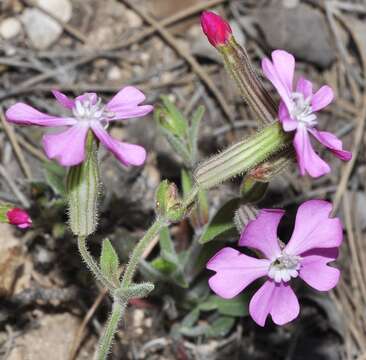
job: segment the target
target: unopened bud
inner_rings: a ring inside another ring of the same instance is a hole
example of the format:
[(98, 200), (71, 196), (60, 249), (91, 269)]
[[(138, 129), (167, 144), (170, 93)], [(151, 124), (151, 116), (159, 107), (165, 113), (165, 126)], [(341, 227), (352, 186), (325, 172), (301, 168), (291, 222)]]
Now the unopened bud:
[(69, 223), (72, 231), (75, 235), (82, 236), (87, 236), (93, 233), (97, 227), (98, 217), (98, 200), (100, 183), (98, 162), (97, 157), (97, 145), (93, 134), (89, 131), (86, 144), (86, 157), (83, 163), (70, 168), (67, 176), (66, 185), (67, 194), (69, 209)]
[(229, 24), (222, 18), (218, 15), (212, 12), (208, 11), (204, 11), (201, 15), (201, 24), (203, 31), (212, 45), (216, 47), (226, 44), (229, 40), (232, 35), (232, 31)]
[(159, 216), (173, 222), (181, 220), (184, 214), (184, 208), (180, 197), (179, 196), (177, 186), (173, 183), (169, 183), (166, 179), (160, 183), (160, 184), (157, 190), (156, 197), (156, 211)]
[(8, 204), (0, 204), (0, 222), (7, 223), (14, 225), (15, 225), (19, 228), (23, 229), (28, 228), (32, 225), (32, 221), (30, 217), (26, 211), (22, 209), (12, 206), (14, 205)]

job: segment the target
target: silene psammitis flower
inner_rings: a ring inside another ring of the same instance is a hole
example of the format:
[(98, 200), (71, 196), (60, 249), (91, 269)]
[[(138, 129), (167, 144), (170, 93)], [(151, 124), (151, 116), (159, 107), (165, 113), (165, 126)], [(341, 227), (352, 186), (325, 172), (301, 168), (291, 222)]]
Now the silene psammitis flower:
[(331, 204), (322, 200), (311, 200), (302, 204), (298, 209), (294, 230), (291, 238), (285, 247), (277, 238), (277, 228), (285, 211), (277, 209), (265, 209), (261, 210), (256, 220), (251, 221), (241, 234), (239, 245), (258, 250), (263, 256), (262, 260), (244, 254), (230, 247), (225, 247), (209, 260), (207, 268), (216, 272), (209, 280), (209, 286), (218, 295), (223, 298), (228, 299), (235, 297), (251, 283), (257, 279), (265, 276), (266, 280), (253, 296), (249, 305), (249, 311), (251, 316), (258, 325), (264, 326), (268, 315), (271, 315), (273, 321), (278, 325), (283, 325), (295, 319), (299, 313), (299, 302), (290, 285), (291, 280), (298, 277), (318, 291), (327, 291), (335, 287), (339, 279), (340, 271), (328, 264), (336, 259), (343, 236), (342, 226), (339, 218), (330, 218)]
[(342, 141), (333, 134), (325, 131), (319, 131), (317, 128), (317, 112), (327, 106), (332, 101), (334, 97), (332, 89), (328, 86), (322, 86), (319, 90), (314, 93), (312, 83), (304, 78), (300, 77), (294, 90), (293, 85), (295, 62), (294, 56), (284, 50), (276, 50), (272, 52), (272, 61), (267, 58), (262, 59), (262, 70), (265, 75), (271, 82), (278, 92), (281, 98), (281, 102), (279, 108), (279, 118), (285, 132), (296, 131), (293, 144), (295, 148), (301, 175), (307, 173), (313, 177), (318, 177), (330, 172), (330, 168), (328, 164), (318, 156), (314, 150), (310, 141), (309, 133), (313, 136), (323, 145), (327, 148), (337, 157), (345, 161), (350, 160), (352, 156), (351, 152), (343, 150)]
[(68, 127), (68, 129), (55, 134), (47, 134), (43, 136), (42, 142), (46, 155), (51, 159), (55, 159), (63, 166), (73, 166), (82, 163), (85, 157), (85, 145), (87, 134), (90, 129), (100, 141), (122, 164), (139, 166), (143, 164), (146, 158), (146, 150), (141, 146), (118, 141), (110, 136), (106, 130), (109, 123), (113, 121), (144, 116), (153, 110), (152, 105), (138, 105), (145, 100), (145, 95), (135, 87), (127, 86), (120, 90), (107, 104), (103, 105), (100, 97), (95, 93), (85, 93), (73, 99), (58, 91), (52, 91), (53, 95), (60, 104), (73, 112), (71, 117), (57, 117), (43, 113), (24, 103), (17, 103), (9, 108), (6, 112), (6, 118), (10, 122), (22, 125), (34, 125), (46, 127)]

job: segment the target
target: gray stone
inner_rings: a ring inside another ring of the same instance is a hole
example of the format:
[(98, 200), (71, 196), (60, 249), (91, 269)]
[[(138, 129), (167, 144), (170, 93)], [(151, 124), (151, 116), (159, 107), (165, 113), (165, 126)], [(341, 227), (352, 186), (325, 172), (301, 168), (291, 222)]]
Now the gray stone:
[[(55, 20), (37, 8), (28, 8), (22, 13), (21, 19), (24, 25), (26, 33), (35, 48), (40, 49), (46, 49), (59, 38), (63, 31), (62, 26)], [(69, 0), (38, 0), (37, 4), (59, 19), (66, 23), (71, 19), (72, 11), (72, 7)]]
[(268, 7), (259, 9), (255, 13), (256, 20), (269, 46), (273, 49), (283, 49), (288, 51), (298, 58), (305, 60), (323, 68), (328, 67), (336, 58), (336, 51), (333, 45), (333, 40), (326, 22), (325, 18), (321, 12), (316, 9), (304, 4), (300, 4), (294, 7), (288, 7), (276, 5), (272, 5)]

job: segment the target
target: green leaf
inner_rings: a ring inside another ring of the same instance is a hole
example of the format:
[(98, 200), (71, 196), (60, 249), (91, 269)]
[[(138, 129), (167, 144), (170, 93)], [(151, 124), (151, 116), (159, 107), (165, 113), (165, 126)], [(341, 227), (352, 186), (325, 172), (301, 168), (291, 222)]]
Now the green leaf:
[(233, 220), (236, 211), (239, 206), (240, 202), (240, 198), (235, 198), (230, 200), (221, 207), (205, 227), (199, 240), (199, 243), (203, 244), (213, 240), (219, 236), (224, 234), (230, 230), (234, 229), (235, 227)]
[(246, 294), (242, 294), (232, 299), (224, 299), (219, 297), (215, 295), (211, 295), (206, 301), (199, 305), (199, 309), (202, 311), (208, 311), (217, 310), (222, 315), (232, 316), (237, 317), (243, 317), (248, 315), (248, 307), (249, 299)]
[(161, 275), (161, 276), (164, 281), (173, 283), (181, 287), (185, 288), (189, 287), (187, 282), (181, 266), (179, 256), (176, 262), (171, 262), (162, 258), (163, 257), (157, 257), (150, 263), (153, 269), (157, 270)]
[(244, 201), (248, 203), (252, 203), (260, 201), (263, 197), (264, 196), (269, 184), (268, 182), (259, 182), (254, 179), (255, 178), (248, 177), (244, 177), (244, 178), (240, 187), (240, 194), (243, 200)]
[(227, 335), (235, 324), (235, 319), (232, 317), (222, 316), (217, 319), (206, 329), (205, 334), (206, 336), (211, 337), (223, 337)]
[(192, 187), (192, 180), (190, 176), (186, 170), (185, 169), (181, 169), (181, 182), (183, 194), (183, 196), (185, 196), (191, 191)]
[(54, 162), (45, 162), (44, 165), (45, 174), (46, 180), (49, 186), (51, 187), (55, 194), (62, 196), (66, 195), (66, 191), (65, 182), (66, 172), (65, 168), (61, 166)]
[(8, 219), (7, 214), (8, 211), (15, 207), (14, 205), (7, 203), (0, 203), (0, 223), (8, 223)]
[(208, 324), (199, 324), (199, 325), (192, 327), (181, 327), (179, 330), (180, 333), (185, 336), (188, 337), (194, 338), (199, 337), (207, 333), (208, 329)]
[(198, 143), (198, 137), (199, 127), (205, 111), (205, 109), (203, 106), (199, 106), (193, 115), (189, 132), (189, 137), (191, 148), (191, 154), (193, 162), (193, 163), (197, 163)]
[(178, 264), (179, 260), (175, 250), (173, 242), (170, 236), (169, 228), (168, 227), (164, 227), (160, 232), (160, 236), (159, 241), (161, 252), (161, 256), (163, 259), (168, 261), (174, 264)]
[(142, 298), (148, 296), (149, 293), (154, 290), (154, 284), (149, 282), (143, 282), (145, 283), (134, 284), (136, 283), (131, 284), (128, 288), (121, 288), (117, 289), (114, 291), (114, 295), (118, 297), (121, 300), (125, 302), (126, 301), (133, 298)]
[(103, 274), (108, 279), (116, 284), (120, 283), (119, 282), (119, 261), (118, 256), (109, 239), (105, 239), (102, 245), (102, 249), (100, 259), (100, 267)]
[(153, 268), (157, 270), (161, 273), (165, 275), (169, 275), (170, 274), (176, 270), (176, 264), (173, 263), (162, 258), (163, 257), (158, 257), (153, 260), (150, 263)]
[(192, 165), (192, 160), (191, 155), (185, 144), (181, 139), (176, 136), (172, 134), (167, 130), (163, 128), (161, 128), (161, 130), (163, 134), (164, 135), (171, 146), (177, 153), (182, 159), (184, 163), (188, 166)]
[(188, 131), (188, 123), (184, 116), (183, 115), (177, 108), (174, 104), (175, 103), (171, 102), (167, 96), (161, 96), (161, 98), (165, 107), (167, 111), (167, 114), (165, 115), (166, 119), (165, 119), (178, 137), (183, 138), (185, 137)]
[(198, 307), (196, 307), (186, 315), (185, 316), (182, 321), (181, 324), (182, 326), (187, 327), (191, 327), (198, 321), (200, 313), (200, 311)]

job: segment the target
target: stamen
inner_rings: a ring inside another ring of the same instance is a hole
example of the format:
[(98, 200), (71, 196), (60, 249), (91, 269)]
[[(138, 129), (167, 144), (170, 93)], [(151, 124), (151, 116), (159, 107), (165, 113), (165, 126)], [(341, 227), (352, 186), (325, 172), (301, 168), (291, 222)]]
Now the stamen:
[(289, 255), (283, 252), (275, 259), (270, 266), (268, 272), (268, 276), (276, 282), (288, 282), (292, 278), (296, 278), (298, 275), (298, 271), (301, 266), (300, 262), (302, 257), (294, 255)]
[(96, 121), (101, 123), (104, 128), (107, 128), (109, 121), (115, 117), (115, 114), (105, 109), (105, 106), (102, 105), (102, 99), (98, 97), (96, 102), (93, 105), (93, 99), (90, 94), (87, 98), (82, 101), (78, 100), (75, 101), (75, 106), (72, 110), (74, 115), (77, 120), (82, 121), (86, 124), (91, 123)]
[(294, 105), (289, 114), (296, 120), (304, 124), (309, 127), (314, 127), (317, 123), (316, 119), (317, 119), (316, 115), (313, 113), (311, 105), (311, 97), (307, 97), (305, 100), (303, 93), (295, 92), (291, 96)]

